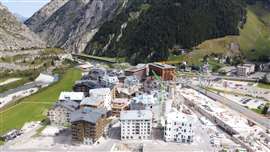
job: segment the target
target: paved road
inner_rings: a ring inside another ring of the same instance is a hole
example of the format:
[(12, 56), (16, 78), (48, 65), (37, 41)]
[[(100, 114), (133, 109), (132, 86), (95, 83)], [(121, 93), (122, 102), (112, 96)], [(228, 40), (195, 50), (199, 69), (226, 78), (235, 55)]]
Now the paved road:
[(249, 110), (242, 106), (238, 104), (233, 101), (226, 98), (215, 93), (208, 91), (206, 93), (205, 89), (200, 88), (195, 86), (189, 85), (188, 86), (200, 92), (213, 99), (217, 101), (219, 101), (230, 108), (242, 114), (248, 118), (252, 121), (261, 126), (265, 128), (270, 129), (270, 120), (265, 117), (262, 116), (254, 112)]

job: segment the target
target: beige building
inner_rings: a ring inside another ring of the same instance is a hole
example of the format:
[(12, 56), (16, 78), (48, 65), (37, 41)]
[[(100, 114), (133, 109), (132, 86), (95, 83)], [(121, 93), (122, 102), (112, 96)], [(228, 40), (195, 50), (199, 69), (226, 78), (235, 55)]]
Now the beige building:
[(79, 104), (77, 102), (71, 101), (59, 101), (49, 110), (47, 115), (49, 119), (51, 124), (54, 125), (59, 126), (63, 126), (70, 125), (70, 113), (74, 112), (75, 110), (79, 108)]
[(88, 145), (93, 144), (97, 142), (99, 138), (103, 136), (106, 124), (106, 113), (107, 112), (102, 109), (87, 108), (83, 108), (81, 109), (76, 111), (71, 114), (71, 125), (72, 137), (72, 141), (75, 143), (80, 143)]

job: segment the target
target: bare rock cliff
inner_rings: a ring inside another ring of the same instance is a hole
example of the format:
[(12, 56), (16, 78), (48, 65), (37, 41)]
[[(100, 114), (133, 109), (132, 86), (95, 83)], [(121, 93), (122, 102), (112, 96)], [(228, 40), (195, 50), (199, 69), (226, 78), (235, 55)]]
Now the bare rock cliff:
[(33, 32), (26, 26), (18, 21), (15, 16), (12, 15), (7, 8), (0, 3), (0, 51), (11, 50), (17, 50), (35, 48), (43, 48), (46, 46), (44, 42)]

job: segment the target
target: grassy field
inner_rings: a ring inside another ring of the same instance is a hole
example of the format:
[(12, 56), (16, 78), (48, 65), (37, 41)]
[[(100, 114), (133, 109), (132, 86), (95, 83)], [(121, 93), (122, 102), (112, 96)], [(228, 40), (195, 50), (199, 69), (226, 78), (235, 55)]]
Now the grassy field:
[[(253, 7), (257, 7), (258, 6), (248, 7), (248, 17), (247, 22), (244, 27), (245, 28), (240, 31), (240, 35), (238, 38), (239, 44), (240, 42), (240, 47), (242, 52), (247, 58), (252, 60), (257, 59), (264, 56), (270, 56), (270, 29), (268, 25), (262, 21), (262, 19), (255, 13), (259, 10), (258, 8), (255, 12)], [(270, 11), (266, 13), (270, 15)], [(263, 9), (260, 10), (263, 11)]]
[(46, 113), (49, 107), (51, 107), (53, 103), (57, 100), (60, 92), (63, 91), (70, 91), (75, 81), (81, 78), (81, 72), (77, 69), (70, 69), (65, 72), (65, 74), (61, 77), (60, 81), (53, 85), (47, 88), (45, 88), (33, 95), (22, 99), (20, 103), (16, 105), (4, 110), (5, 111), (0, 112), (0, 134), (2, 134), (13, 128), (18, 128), (22, 127), (25, 122), (42, 120), (46, 117)]
[(270, 89), (270, 84), (259, 83), (257, 86), (258, 87), (266, 89)]

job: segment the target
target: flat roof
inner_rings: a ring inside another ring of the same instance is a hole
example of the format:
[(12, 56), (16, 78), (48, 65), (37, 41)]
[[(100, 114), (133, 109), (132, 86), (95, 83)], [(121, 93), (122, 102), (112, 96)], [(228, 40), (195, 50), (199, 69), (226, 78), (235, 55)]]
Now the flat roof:
[(152, 120), (152, 112), (149, 110), (129, 110), (127, 111), (122, 111), (120, 115), (120, 120)]
[(106, 95), (111, 93), (111, 89), (109, 88), (98, 88), (94, 89), (91, 89), (89, 90), (89, 94), (96, 96), (101, 95)]
[(59, 100), (81, 100), (85, 97), (83, 92), (61, 92), (59, 98)]
[(217, 102), (210, 98), (202, 94), (197, 91), (192, 89), (182, 88), (180, 91), (183, 96), (188, 99), (194, 102), (203, 109), (215, 116), (221, 120), (236, 131), (241, 134), (246, 134), (247, 132), (254, 131), (255, 128), (254, 127), (249, 125), (247, 119), (236, 112), (218, 102)]
[(171, 65), (158, 63), (151, 63), (148, 65), (150, 65), (163, 69), (175, 69), (176, 67)]

